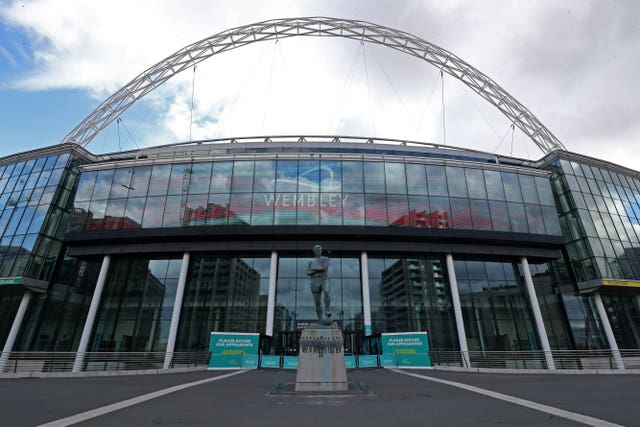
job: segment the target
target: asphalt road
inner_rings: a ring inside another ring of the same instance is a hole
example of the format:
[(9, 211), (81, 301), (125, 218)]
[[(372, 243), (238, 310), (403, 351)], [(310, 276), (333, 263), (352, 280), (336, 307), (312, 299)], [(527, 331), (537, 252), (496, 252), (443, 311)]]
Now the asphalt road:
[[(269, 426), (293, 425), (298, 426), (353, 426), (357, 425), (380, 426), (428, 425), (435, 426), (557, 426), (584, 425), (577, 422), (462, 389), (381, 369), (348, 371), (349, 381), (362, 381), (373, 391), (372, 395), (341, 397), (268, 396), (269, 392), (280, 382), (295, 382), (295, 371), (253, 371), (192, 387), (93, 418), (76, 425), (95, 426), (131, 425), (136, 426), (176, 425)], [(0, 379), (0, 426), (34, 426), (166, 388), (224, 374), (218, 370), (186, 373), (140, 376), (73, 378)], [(640, 426), (640, 412), (637, 397), (640, 375), (534, 375), (486, 374), (434, 371), (413, 371), (419, 374), (475, 386), (627, 426)]]

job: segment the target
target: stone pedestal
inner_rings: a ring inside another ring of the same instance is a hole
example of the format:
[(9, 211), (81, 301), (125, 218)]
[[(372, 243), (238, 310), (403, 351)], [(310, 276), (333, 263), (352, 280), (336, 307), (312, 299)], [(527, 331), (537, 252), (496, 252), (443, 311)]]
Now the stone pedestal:
[(307, 328), (302, 331), (300, 342), (299, 363), (297, 371), (295, 392), (339, 392), (348, 390), (348, 386), (344, 356), (344, 343), (341, 329), (319, 328)]

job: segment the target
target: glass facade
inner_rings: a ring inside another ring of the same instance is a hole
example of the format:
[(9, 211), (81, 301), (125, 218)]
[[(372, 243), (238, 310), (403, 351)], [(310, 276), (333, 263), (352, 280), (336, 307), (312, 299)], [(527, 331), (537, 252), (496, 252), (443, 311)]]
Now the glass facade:
[(518, 265), (512, 262), (459, 261), (454, 261), (469, 350), (484, 351), (539, 350), (540, 348), (525, 290), (523, 280), (518, 269)]
[(114, 257), (102, 296), (101, 306), (96, 319), (95, 331), (88, 351), (165, 351), (182, 260), (182, 258), (161, 259), (147, 256), (136, 256), (134, 257)]
[(49, 279), (60, 253), (69, 214), (69, 206), (77, 174), (77, 161), (68, 153), (63, 153), (33, 158), (28, 160), (0, 165), (0, 277), (23, 276), (45, 280)]
[(444, 270), (444, 258), (436, 257), (396, 257), (390, 256), (385, 258), (370, 257), (368, 261), (372, 328), (374, 333), (414, 331), (426, 331), (429, 335), (429, 340), (431, 348), (451, 350), (459, 348), (449, 286)]
[(160, 164), (88, 171), (83, 172), (75, 199), (70, 231), (81, 231), (217, 225), (352, 225), (382, 227), (425, 227), (505, 231), (540, 234), (559, 235), (560, 230), (550, 186), (546, 177), (496, 170), (382, 161), (277, 159), (273, 160), (242, 160), (201, 163)]
[(75, 351), (78, 346), (84, 324), (96, 284), (100, 267), (100, 260), (82, 261), (66, 256), (56, 273), (49, 289), (46, 293), (35, 294), (29, 306), (15, 349), (21, 351)]
[[(344, 146), (330, 153), (310, 146), (296, 152), (284, 149), (279, 154), (230, 148), (198, 158), (169, 146), (121, 161), (117, 157), (89, 158), (70, 150), (45, 150), (32, 158), (0, 164), (0, 280), (0, 341), (4, 343), (26, 285), (3, 285), (16, 275), (48, 282), (46, 292), (34, 293), (13, 351), (77, 351), (104, 254), (112, 257), (87, 352), (166, 352), (184, 252), (190, 254), (174, 352), (207, 350), (210, 332), (251, 332), (260, 334), (262, 354), (297, 355), (300, 330), (317, 319), (307, 271), (312, 245), (321, 242), (330, 261), (331, 316), (344, 331), (346, 354), (377, 354), (382, 333), (427, 331), (432, 350), (460, 350), (445, 255), (453, 255), (469, 351), (541, 351), (520, 263), (522, 255), (527, 257), (551, 349), (607, 349), (609, 345), (589, 285), (607, 278), (640, 282), (640, 174), (562, 153), (535, 164), (447, 156), (444, 149), (433, 155), (360, 148), (346, 154)], [(620, 348), (640, 347), (640, 295), (634, 288), (598, 287)], [(367, 253), (370, 313), (364, 312), (361, 253)], [(333, 232), (324, 235), (322, 226), (360, 226), (343, 239)], [(268, 319), (269, 280), (275, 279), (273, 319)], [(301, 235), (279, 235), (277, 226), (295, 226)], [(411, 228), (451, 229), (455, 232), (414, 232)], [(224, 227), (202, 233), (191, 227)], [(251, 229), (237, 226), (261, 226), (259, 236)], [(271, 272), (272, 254), (278, 260)], [(156, 231), (135, 233), (135, 229)]]
[(176, 349), (181, 350), (199, 350), (208, 348), (209, 336), (211, 332), (255, 332), (264, 333), (267, 313), (267, 301), (270, 272), (270, 257), (266, 255), (261, 256), (257, 255), (239, 257), (209, 254), (199, 254), (191, 257), (181, 313)]
[[(314, 300), (310, 288), (310, 280), (307, 274), (307, 267), (312, 256), (300, 257), (290, 257), (283, 255), (278, 262), (277, 288), (276, 293), (274, 327), (274, 332), (285, 332), (298, 331), (312, 323), (317, 322), (317, 318)], [(336, 321), (342, 328), (346, 332), (356, 331), (361, 332), (363, 328), (362, 295), (360, 272), (360, 257), (335, 256), (330, 253), (324, 253), (330, 257), (328, 276), (328, 286), (330, 290), (332, 319)]]
[(558, 197), (558, 208), (568, 253), (579, 282), (599, 278), (634, 279), (640, 278), (640, 177), (636, 174), (627, 173), (582, 162), (561, 159), (553, 163), (552, 181)]

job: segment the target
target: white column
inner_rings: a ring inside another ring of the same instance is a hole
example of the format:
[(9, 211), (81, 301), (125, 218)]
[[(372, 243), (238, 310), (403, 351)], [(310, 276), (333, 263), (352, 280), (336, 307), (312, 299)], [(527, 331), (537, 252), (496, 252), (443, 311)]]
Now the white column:
[(556, 370), (555, 364), (551, 350), (538, 301), (529, 267), (528, 261), (526, 257), (521, 257), (521, 263), (525, 281), (526, 288), (536, 327), (538, 335), (545, 357), (547, 368), (551, 370)]
[(94, 322), (100, 302), (101, 296), (107, 276), (111, 259), (111, 255), (105, 255), (103, 259), (101, 267), (92, 299), (84, 326), (73, 367), (73, 372), (81, 372), (83, 365), (86, 351), (93, 328)]
[(275, 311), (276, 283), (277, 283), (277, 269), (278, 255), (276, 251), (272, 251), (271, 256), (268, 297), (267, 306), (266, 333), (267, 336), (273, 336), (273, 332)]
[(372, 333), (371, 310), (370, 299), (369, 276), (368, 275), (368, 257), (367, 252), (363, 251), (361, 254), (361, 269), (362, 291), (363, 310), (364, 326), (364, 332), (365, 336), (370, 336)]
[(462, 356), (463, 367), (470, 367), (470, 363), (466, 335), (462, 313), (456, 275), (454, 267), (453, 259), (451, 254), (446, 254), (446, 263), (448, 274), (456, 325), (458, 336), (460, 349)]
[(177, 335), (183, 298), (188, 271), (190, 256), (189, 252), (184, 252), (183, 256), (180, 274), (177, 287), (172, 316), (163, 367), (163, 369), (168, 369), (170, 368), (175, 348), (175, 344)]
[(11, 327), (0, 357), (0, 373), (4, 372), (5, 368), (14, 345), (27, 309), (33, 293), (29, 290), (25, 290)]
[(625, 367), (614, 335), (601, 297), (599, 292), (594, 292), (593, 296), (595, 303), (601, 322), (603, 328), (613, 356), (615, 364), (617, 369), (625, 369)]

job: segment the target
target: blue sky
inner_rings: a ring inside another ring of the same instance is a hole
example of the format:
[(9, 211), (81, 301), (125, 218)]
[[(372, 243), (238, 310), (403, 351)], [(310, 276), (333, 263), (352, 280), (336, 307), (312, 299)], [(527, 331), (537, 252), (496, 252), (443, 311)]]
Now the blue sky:
[[(414, 34), (453, 52), (492, 78), (532, 111), (571, 150), (640, 169), (640, 156), (635, 155), (640, 132), (640, 89), (635, 72), (640, 61), (640, 3), (633, 1), (526, 1), (520, 2), (459, 0), (447, 2), (412, 0), (388, 2), (383, 0), (327, 1), (296, 0), (242, 1), (155, 0), (96, 2), (76, 0), (0, 1), (0, 156), (57, 143), (103, 100), (142, 71), (185, 45), (233, 27), (272, 18), (321, 15), (365, 20)], [(293, 39), (245, 47), (201, 63), (196, 70), (179, 74), (121, 115), (122, 121), (103, 130), (87, 147), (92, 152), (114, 151), (145, 146), (201, 138), (271, 134), (332, 133), (399, 138), (443, 143), (441, 85), (438, 69), (384, 48), (364, 46), (345, 40)], [(452, 79), (444, 79), (447, 144), (534, 158), (542, 157), (536, 147), (518, 132), (510, 134), (509, 122), (478, 96)]]

